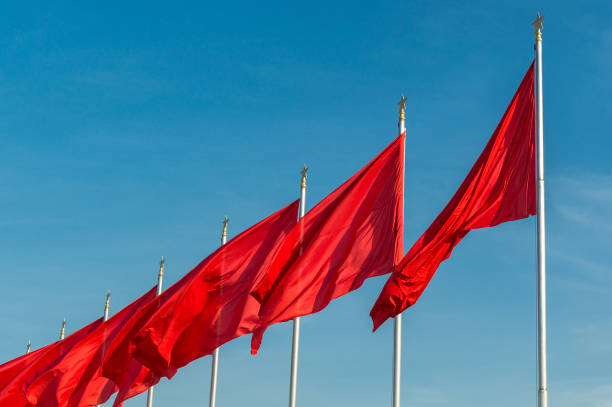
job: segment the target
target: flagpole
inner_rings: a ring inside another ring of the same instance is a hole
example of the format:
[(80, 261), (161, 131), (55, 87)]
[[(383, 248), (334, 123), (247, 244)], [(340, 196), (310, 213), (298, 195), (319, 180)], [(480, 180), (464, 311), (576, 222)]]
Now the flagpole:
[[(164, 268), (164, 264), (165, 262), (163, 256), (161, 258), (158, 275), (157, 294), (158, 297), (162, 292), (162, 288)], [(147, 407), (153, 407), (154, 386), (150, 386), (148, 390), (147, 395)]]
[[(401, 374), (401, 355), (402, 333), (402, 315), (400, 312), (394, 319), (394, 343), (393, 366), (393, 399), (392, 403), (393, 407), (400, 407), (400, 396)], [(407, 99), (402, 93), (400, 102), (398, 102), (399, 110), (398, 131), (399, 135), (405, 133), (405, 103)], [(402, 195), (403, 193), (403, 186), (402, 184)], [(402, 214), (404, 209), (402, 208)]]
[(109, 310), (110, 296), (111, 294), (110, 289), (107, 293), (106, 298), (104, 310), (103, 319), (105, 321), (107, 321), (109, 317)]
[[(211, 379), (210, 389), (209, 406), (211, 407), (215, 407), (216, 403), (217, 382), (218, 374), (218, 368), (219, 348), (216, 348), (212, 354)], [(227, 225), (229, 220), (226, 215), (223, 224), (221, 239), (221, 245), (225, 244), (227, 240)]]
[[(106, 296), (105, 304), (104, 308), (103, 317), (103, 321), (107, 321), (109, 317), (110, 296), (111, 294), (110, 289), (109, 291), (108, 289)], [(96, 407), (99, 407), (99, 405), (96, 405)]]
[[(300, 317), (296, 317), (293, 321), (292, 351), (291, 358), (290, 384), (289, 403), (289, 407), (295, 407), (296, 405), (297, 379), (298, 369), (299, 343), (300, 335)], [(306, 181), (308, 169), (305, 164), (301, 173), (300, 202), (300, 211), (298, 220), (302, 218), (305, 214), (306, 192)]]
[(58, 339), (63, 340), (65, 337), (65, 332), (66, 322), (66, 318), (64, 318), (62, 323), (60, 333), (60, 338)]
[(538, 272), (537, 310), (538, 326), (538, 407), (548, 407), (547, 378), (546, 303), (546, 267), (545, 244), (545, 202), (544, 173), (543, 124), (543, 97), (542, 74), (542, 21), (544, 17), (538, 13), (536, 20), (532, 24), (535, 29), (535, 105), (536, 117), (537, 187), (537, 238)]
[(28, 341), (26, 351), (25, 355), (26, 354), (29, 354), (31, 350), (31, 343), (29, 339)]

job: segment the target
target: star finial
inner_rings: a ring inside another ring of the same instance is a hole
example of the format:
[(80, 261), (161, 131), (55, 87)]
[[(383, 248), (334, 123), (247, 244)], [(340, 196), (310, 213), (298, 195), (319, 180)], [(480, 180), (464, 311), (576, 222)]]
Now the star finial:
[(226, 216), (225, 216), (223, 221), (222, 222), (223, 226), (222, 233), (222, 237), (227, 237), (227, 227), (229, 220), (230, 219)]
[(540, 16), (540, 14), (538, 11), (536, 19), (532, 24), (533, 27), (534, 25), (534, 32), (536, 36), (536, 40), (542, 41), (541, 40), (541, 31), (543, 28), (542, 22), (545, 16), (544, 15)]
[(399, 106), (399, 119), (401, 120), (405, 120), (405, 104), (407, 100), (407, 99), (402, 93), (400, 101), (396, 104)]
[(397, 104), (400, 108), (400, 110), (405, 110), (405, 103), (407, 100), (407, 98), (402, 94), (401, 93), (401, 98), (399, 102)]
[(302, 177), (301, 180), (301, 188), (306, 188), (306, 181), (308, 169), (308, 167), (304, 164), (302, 171), (300, 172)]
[(29, 354), (31, 350), (31, 343), (29, 339), (28, 340), (26, 351), (26, 354)]

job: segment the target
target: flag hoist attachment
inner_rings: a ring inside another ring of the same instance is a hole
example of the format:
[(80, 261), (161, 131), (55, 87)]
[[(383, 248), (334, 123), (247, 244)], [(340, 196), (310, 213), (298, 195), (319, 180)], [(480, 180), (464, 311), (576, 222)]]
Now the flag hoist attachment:
[[(216, 396), (218, 377), (218, 368), (219, 348), (216, 348), (212, 353), (211, 376), (209, 404), (210, 407), (216, 407)], [(227, 227), (229, 220), (226, 215), (222, 223), (221, 246), (225, 244), (227, 240)]]
[[(291, 359), (290, 382), (289, 403), (289, 407), (295, 407), (296, 403), (297, 382), (299, 351), (300, 327), (300, 317), (295, 317), (293, 321), (292, 350)], [(308, 167), (304, 164), (302, 171), (300, 172), (301, 176), (300, 193), (300, 201), (298, 221), (305, 215), (305, 211), (307, 178)]]
[(61, 326), (60, 335), (59, 339), (62, 340), (65, 338), (65, 332), (66, 322), (66, 318), (64, 318)]
[[(401, 355), (402, 333), (402, 315), (400, 312), (394, 319), (394, 346), (393, 359), (392, 396), (392, 403), (393, 407), (399, 407), (400, 405), (401, 366)], [(397, 104), (399, 107), (398, 131), (399, 135), (405, 133), (405, 104), (407, 99), (402, 93), (400, 100)], [(402, 186), (402, 195), (403, 193), (403, 184)], [(404, 209), (402, 206), (402, 214)]]
[[(158, 296), (160, 295), (162, 291), (162, 287), (164, 271), (164, 267), (165, 261), (162, 255), (160, 262), (159, 270), (158, 272), (157, 295)], [(154, 386), (150, 386), (147, 392), (147, 407), (153, 407)]]
[(537, 250), (538, 268), (537, 277), (538, 281), (537, 290), (537, 310), (538, 330), (537, 334), (538, 380), (538, 407), (548, 407), (547, 380), (547, 351), (546, 328), (546, 269), (545, 238), (545, 194), (544, 171), (543, 124), (543, 96), (542, 73), (542, 22), (545, 17), (538, 12), (536, 19), (533, 23), (535, 38), (535, 62), (534, 83), (536, 124), (535, 129), (536, 146), (537, 212)]

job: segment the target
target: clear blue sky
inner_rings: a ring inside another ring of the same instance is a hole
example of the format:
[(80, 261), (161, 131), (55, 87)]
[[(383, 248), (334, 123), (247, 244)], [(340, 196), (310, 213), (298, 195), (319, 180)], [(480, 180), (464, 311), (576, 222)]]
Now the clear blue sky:
[[(405, 245), (409, 248), (450, 198), (488, 140), (533, 57), (532, 22), (538, 9), (547, 15), (544, 24), (544, 88), (548, 226), (549, 364), (550, 403), (557, 407), (612, 407), (612, 268), (610, 261), (612, 174), (610, 130), (612, 82), (612, 11), (608, 2), (511, 1), (497, 2), (349, 2), (266, 3), (208, 2), (103, 2), (90, 7), (80, 2), (6, 4), (0, 16), (0, 245), (2, 295), (0, 299), (0, 361), (22, 354), (29, 337), (35, 349), (57, 338), (62, 318), (67, 316), (69, 333), (101, 315), (106, 291), (112, 289), (111, 312), (115, 312), (155, 284), (160, 255), (167, 257), (166, 287), (181, 277), (219, 244), (221, 221), (228, 214), (230, 237), (298, 197), (301, 164), (311, 167), (307, 205), (311, 207), (387, 145), (396, 136), (397, 100), (403, 91), (407, 96)], [(441, 267), (418, 304), (404, 314), (402, 400), (403, 406), (535, 405), (536, 394), (535, 225), (533, 218), (471, 233)], [(303, 318), (298, 397), (299, 406), (390, 406), (392, 341), (391, 322), (372, 335), (368, 312), (385, 280), (379, 277), (315, 315)], [(260, 356), (249, 355), (249, 337), (234, 341), (221, 349), (218, 406), (285, 406), (287, 401), (291, 324), (279, 324), (267, 332)], [(210, 357), (204, 357), (179, 372), (172, 381), (163, 381), (156, 390), (156, 406), (207, 405)], [(127, 403), (127, 407), (145, 405), (141, 396)]]

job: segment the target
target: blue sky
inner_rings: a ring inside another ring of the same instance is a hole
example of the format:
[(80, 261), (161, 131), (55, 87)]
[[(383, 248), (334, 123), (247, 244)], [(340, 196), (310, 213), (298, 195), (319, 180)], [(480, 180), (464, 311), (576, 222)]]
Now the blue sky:
[[(310, 166), (308, 207), (312, 206), (386, 146), (396, 136), (397, 102), (402, 91), (407, 97), (405, 244), (408, 250), (450, 198), (488, 140), (533, 57), (531, 24), (538, 9), (544, 13), (544, 101), (548, 226), (549, 388), (551, 405), (612, 407), (612, 267), (609, 260), (612, 195), (609, 123), (612, 111), (612, 10), (607, 2), (498, 2), (311, 2), (302, 4), (218, 2), (107, 2), (91, 6), (78, 2), (7, 3), (0, 14), (0, 244), (2, 295), (0, 299), (0, 361), (23, 354), (28, 337), (36, 348), (57, 339), (62, 318), (67, 316), (69, 333), (101, 315), (106, 291), (112, 290), (111, 311), (115, 312), (155, 284), (160, 255), (167, 257), (165, 286), (173, 283), (218, 246), (223, 215), (230, 216), (230, 237), (298, 197), (301, 164)], [(536, 403), (535, 226), (533, 218), (471, 233), (440, 268), (419, 303), (404, 314), (402, 402), (405, 406), (527, 405)], [(377, 278), (315, 315), (303, 318), (298, 405), (389, 405), (391, 396), (392, 323), (372, 334), (368, 312), (386, 278)], [(249, 355), (249, 337), (236, 340), (221, 349), (218, 406), (275, 406), (287, 403), (291, 324), (269, 328), (259, 356)], [(189, 365), (156, 389), (156, 406), (207, 404), (210, 356)], [(145, 404), (143, 396), (126, 402), (127, 407)]]

